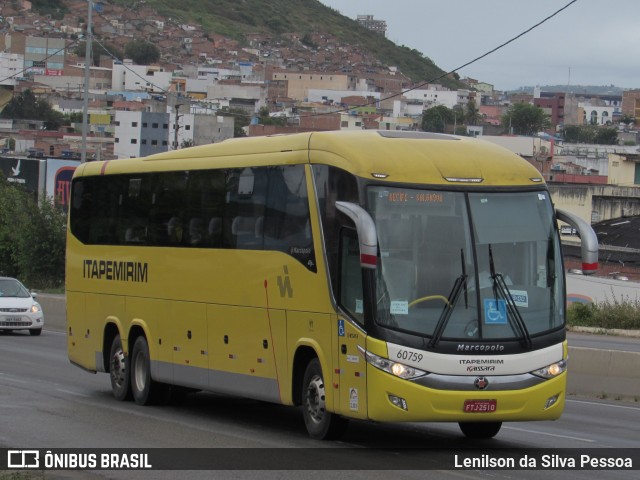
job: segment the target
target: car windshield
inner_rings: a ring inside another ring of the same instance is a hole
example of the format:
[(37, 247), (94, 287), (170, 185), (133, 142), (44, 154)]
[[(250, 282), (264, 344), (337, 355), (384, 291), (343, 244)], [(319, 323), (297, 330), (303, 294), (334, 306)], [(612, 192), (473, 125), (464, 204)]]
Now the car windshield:
[(385, 187), (369, 187), (368, 206), (377, 226), (380, 258), (377, 272), (376, 319), (380, 325), (432, 338), (431, 343), (442, 338), (471, 340), (504, 339), (514, 338), (530, 342), (530, 336), (564, 325), (563, 278), (559, 243), (554, 224), (554, 212), (547, 192), (472, 193), (416, 190)]
[(5, 297), (12, 297), (25, 298), (30, 297), (30, 294), (17, 280), (4, 278), (5, 279), (0, 279), (0, 298)]

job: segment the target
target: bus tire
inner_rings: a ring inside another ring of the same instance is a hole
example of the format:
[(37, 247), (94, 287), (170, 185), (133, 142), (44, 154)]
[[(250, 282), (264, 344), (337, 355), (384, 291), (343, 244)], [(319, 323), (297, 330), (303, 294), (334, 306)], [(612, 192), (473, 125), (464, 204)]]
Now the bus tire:
[(112, 343), (109, 356), (109, 372), (113, 396), (118, 400), (123, 401), (131, 399), (129, 367), (128, 360), (124, 353), (120, 335), (116, 335)]
[(134, 401), (139, 405), (150, 405), (156, 403), (160, 387), (151, 377), (150, 355), (147, 341), (144, 336), (140, 336), (135, 340), (130, 357), (130, 367), (131, 391)]
[(312, 438), (322, 440), (331, 440), (339, 438), (345, 431), (348, 423), (347, 419), (326, 410), (325, 401), (325, 386), (321, 366), (318, 359), (314, 358), (307, 366), (303, 379), (301, 405), (302, 403), (303, 414), (304, 420), (308, 433)]
[(501, 429), (502, 422), (459, 422), (459, 426), (464, 435), (469, 438), (479, 439), (483, 439), (493, 438)]

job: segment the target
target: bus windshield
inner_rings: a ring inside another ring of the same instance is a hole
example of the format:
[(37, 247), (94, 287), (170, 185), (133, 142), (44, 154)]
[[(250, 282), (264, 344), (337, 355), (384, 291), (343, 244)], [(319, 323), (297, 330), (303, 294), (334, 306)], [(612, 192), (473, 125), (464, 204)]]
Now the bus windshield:
[(514, 339), (530, 341), (529, 337), (564, 326), (564, 291), (560, 245), (554, 224), (555, 216), (547, 191), (477, 193), (411, 189), (375, 186), (368, 189), (368, 207), (377, 227), (380, 257), (376, 286), (376, 321), (383, 326), (427, 337), (434, 338), (475, 340)]

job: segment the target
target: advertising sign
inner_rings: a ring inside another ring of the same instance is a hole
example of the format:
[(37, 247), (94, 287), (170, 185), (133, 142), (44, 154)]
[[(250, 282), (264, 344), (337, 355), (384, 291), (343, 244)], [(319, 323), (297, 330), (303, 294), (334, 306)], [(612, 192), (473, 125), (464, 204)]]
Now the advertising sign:
[(23, 186), (27, 191), (37, 195), (39, 182), (40, 160), (16, 157), (0, 157), (0, 171), (9, 183)]
[(71, 181), (74, 171), (81, 162), (71, 160), (51, 159), (47, 159), (46, 195), (54, 200), (54, 204), (65, 208), (68, 206), (68, 200)]

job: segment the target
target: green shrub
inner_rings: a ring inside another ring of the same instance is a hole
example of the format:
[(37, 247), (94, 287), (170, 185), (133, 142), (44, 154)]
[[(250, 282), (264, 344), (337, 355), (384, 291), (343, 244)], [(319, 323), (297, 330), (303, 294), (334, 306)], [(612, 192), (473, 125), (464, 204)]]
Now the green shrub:
[(0, 275), (15, 277), (22, 281), (29, 288), (45, 289), (59, 287), (64, 284), (66, 213), (54, 206), (50, 200), (44, 200), (38, 204), (30, 193), (18, 186), (8, 184), (4, 179), (0, 177)]
[(567, 313), (567, 322), (569, 326), (579, 326), (592, 327), (606, 329), (623, 329), (640, 330), (640, 301), (631, 299), (627, 296), (616, 298), (613, 294), (602, 302), (587, 304), (575, 303), (569, 306)]

